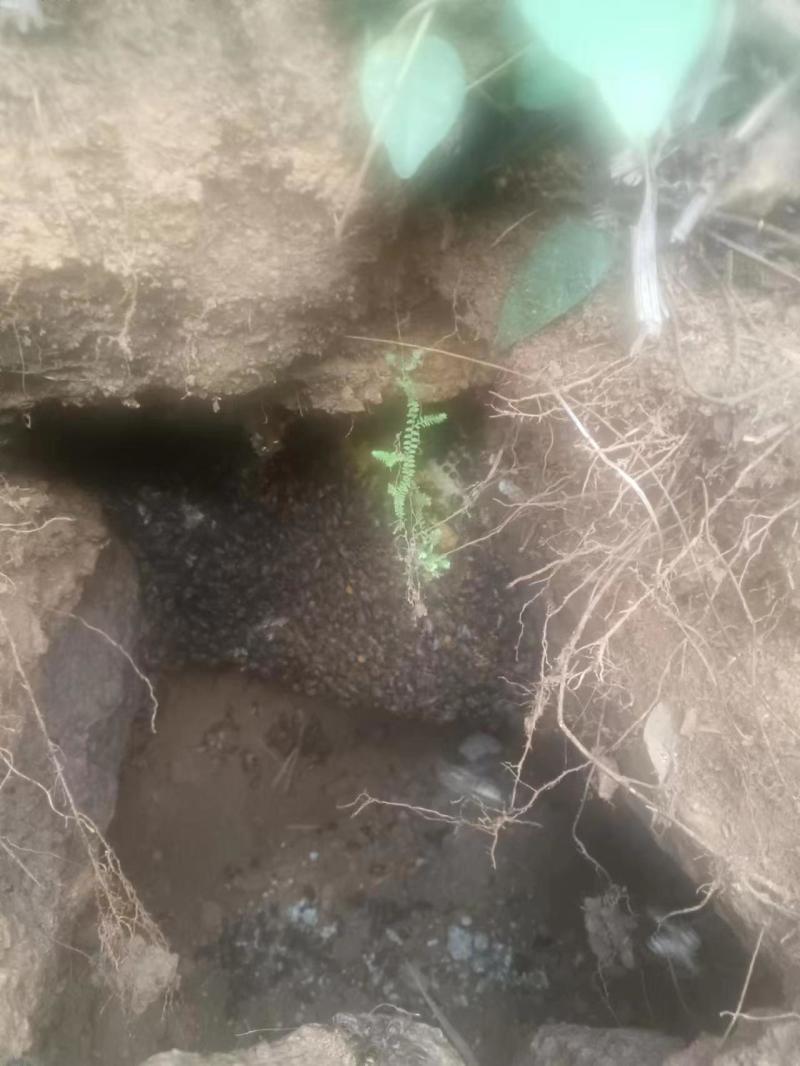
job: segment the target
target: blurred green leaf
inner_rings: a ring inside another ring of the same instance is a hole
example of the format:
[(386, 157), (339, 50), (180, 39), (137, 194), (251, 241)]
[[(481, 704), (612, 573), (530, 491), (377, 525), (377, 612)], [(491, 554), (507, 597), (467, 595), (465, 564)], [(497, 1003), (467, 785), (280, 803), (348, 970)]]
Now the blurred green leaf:
[(555, 56), (594, 81), (606, 104), (623, 132), (633, 141), (651, 136), (666, 118), (678, 88), (692, 63), (698, 56), (713, 26), (717, 9), (717, 0), (516, 0), (518, 8), (530, 26)]
[(566, 218), (539, 238), (534, 248), (516, 274), (501, 311), (497, 340), (498, 347), (506, 348), (535, 333), (586, 298), (606, 275), (614, 260), (615, 242), (611, 234), (585, 221)]
[(363, 61), (360, 79), (361, 98), (367, 115), (386, 149), (395, 172), (402, 178), (411, 177), (431, 151), (439, 144), (452, 127), (461, 109), (466, 92), (466, 79), (462, 63), (455, 49), (443, 39), (430, 35), (423, 38), (410, 56), (411, 40), (407, 35), (398, 34), (382, 38), (369, 49)]
[(573, 106), (584, 98), (592, 89), (591, 84), (570, 65), (560, 60), (546, 49), (535, 44), (519, 58), (515, 66), (515, 104), (528, 110), (553, 110)]

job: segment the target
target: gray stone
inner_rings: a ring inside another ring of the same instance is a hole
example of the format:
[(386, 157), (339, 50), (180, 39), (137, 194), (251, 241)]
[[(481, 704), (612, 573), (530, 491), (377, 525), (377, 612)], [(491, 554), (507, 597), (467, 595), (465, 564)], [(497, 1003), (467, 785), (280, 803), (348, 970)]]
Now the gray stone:
[(679, 1039), (648, 1031), (632, 1029), (602, 1029), (566, 1024), (546, 1025), (538, 1030), (528, 1050), (516, 1060), (515, 1066), (796, 1066), (800, 1061), (800, 1021), (788, 1020), (771, 1023), (765, 1022), (758, 1032), (754, 1031), (757, 1024), (742, 1022), (737, 1033), (722, 1045), (719, 1037), (703, 1036), (687, 1047)]
[(262, 1043), (247, 1050), (222, 1054), (204, 1055), (173, 1051), (157, 1055), (147, 1060), (142, 1066), (362, 1066), (367, 1061), (374, 1066), (465, 1066), (438, 1029), (409, 1020), (403, 1016), (363, 1015), (338, 1015), (333, 1026), (306, 1025), (284, 1039), (272, 1044)]
[(515, 1066), (664, 1066), (668, 1055), (684, 1047), (683, 1040), (653, 1032), (635, 1029), (601, 1029), (568, 1024), (554, 1024), (541, 1027), (537, 1032), (527, 1052), (518, 1059)]
[[(790, 1020), (759, 1023), (742, 1021), (732, 1039), (720, 1047), (719, 1039), (708, 1037), (696, 1041), (687, 1049), (668, 1058), (663, 1066), (796, 1066), (800, 1059), (800, 1021)], [(780, 1010), (769, 1013), (781, 1014)]]
[(29, 1051), (45, 1005), (53, 1002), (58, 942), (69, 942), (72, 922), (92, 893), (87, 848), (95, 834), (80, 834), (56, 768), (57, 761), (73, 804), (102, 831), (113, 813), (119, 765), (131, 716), (145, 698), (144, 687), (121, 648), (134, 653), (138, 622), (137, 582), (130, 556), (110, 540), (97, 506), (76, 490), (55, 489), (28, 480), (23, 485), (5, 483), (0, 494), (0, 545), (4, 559), (0, 607), (0, 769), (4, 778), (0, 805), (0, 1061)]
[(503, 749), (502, 744), (494, 737), (485, 733), (478, 732), (470, 735), (461, 742), (458, 749), (459, 753), (468, 763), (480, 763), (499, 759)]

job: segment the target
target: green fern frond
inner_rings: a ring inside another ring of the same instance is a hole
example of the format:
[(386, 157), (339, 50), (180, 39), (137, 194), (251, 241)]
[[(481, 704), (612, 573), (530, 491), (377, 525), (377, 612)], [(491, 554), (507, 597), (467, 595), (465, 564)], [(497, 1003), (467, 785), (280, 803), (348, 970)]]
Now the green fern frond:
[(401, 462), (403, 458), (402, 452), (396, 451), (391, 452), (374, 448), (371, 453), (373, 457), (385, 466), (390, 469), (394, 468), (397, 464)]
[(394, 451), (372, 450), (373, 457), (387, 469), (396, 470), (395, 480), (387, 486), (394, 515), (393, 530), (400, 545), (400, 553), (405, 563), (409, 599), (418, 614), (423, 612), (419, 585), (422, 577), (434, 578), (450, 568), (450, 560), (438, 550), (442, 535), (433, 518), (431, 497), (420, 489), (418, 473), (423, 431), (446, 421), (448, 415), (443, 412), (424, 414), (410, 376), (422, 361), (424, 351), (417, 350), (402, 364), (395, 354), (386, 357), (388, 364), (399, 369), (398, 385), (406, 397), (406, 410), (403, 426), (396, 439)]
[(419, 425), (421, 429), (430, 427), (441, 424), (447, 420), (447, 414), (444, 412), (438, 412), (425, 415), (420, 417), (419, 421)]

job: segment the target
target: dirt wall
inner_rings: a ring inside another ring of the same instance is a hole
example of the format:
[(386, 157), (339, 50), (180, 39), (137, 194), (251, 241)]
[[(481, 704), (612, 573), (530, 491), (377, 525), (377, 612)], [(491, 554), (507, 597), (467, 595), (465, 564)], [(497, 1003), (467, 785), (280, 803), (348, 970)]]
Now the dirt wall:
[(593, 788), (611, 805), (629, 803), (699, 885), (697, 909), (717, 905), (762, 963), (769, 959), (782, 970), (789, 1003), (797, 994), (798, 951), (794, 931), (800, 910), (796, 848), (798, 729), (797, 591), (800, 569), (797, 545), (797, 452), (800, 393), (790, 333), (795, 293), (766, 277), (741, 279), (732, 304), (726, 283), (688, 256), (664, 257), (664, 275), (673, 295), (671, 335), (645, 357), (631, 360), (611, 338), (616, 311), (611, 290), (516, 352), (513, 367), (525, 380), (511, 379), (498, 390), (497, 409), (505, 429), (507, 499), (500, 513), (521, 545), (540, 544), (540, 558), (518, 552), (516, 589), (528, 589), (527, 625), (546, 624), (551, 647), (542, 674), (530, 688), (529, 727), (565, 729), (579, 746), (578, 757), (594, 775)]
[(3, 693), (0, 720), (0, 883), (3, 901), (0, 934), (0, 1055), (17, 1056), (30, 1048), (42, 1009), (54, 992), (55, 961), (60, 945), (70, 940), (70, 923), (96, 887), (91, 857), (104, 861), (97, 848), (97, 831), (104, 829), (113, 810), (119, 762), (130, 718), (147, 696), (123, 649), (134, 649), (138, 622), (137, 585), (129, 555), (110, 543), (97, 506), (79, 493), (31, 483), (4, 484), (1, 496), (2, 587), (0, 591), (0, 684)]
[[(367, 141), (355, 90), (351, 46), (329, 5), (317, 0), (281, 5), (235, 0), (214, 4), (77, 0), (48, 9), (48, 22), (21, 35), (8, 20), (0, 31), (0, 114), (5, 132), (0, 149), (0, 216), (4, 253), (0, 271), (0, 367), (4, 407), (26, 406), (43, 396), (81, 400), (102, 395), (131, 398), (146, 387), (211, 398), (280, 386), (289, 400), (340, 410), (357, 410), (378, 399), (388, 380), (382, 352), (347, 339), (347, 334), (369, 332), (396, 337), (398, 310), (431, 303), (431, 293), (391, 241), (397, 225), (398, 185), (377, 174), (382, 209), (376, 221), (375, 196), (367, 189), (344, 240), (333, 233)], [(442, 332), (426, 310), (426, 330)]]
[(363, 310), (368, 282), (357, 266), (376, 249), (334, 242), (333, 216), (346, 166), (342, 55), (327, 38), (323, 4), (313, 0), (285, 6), (244, 2), (159, 4), (112, 1), (63, 4), (52, 24), (23, 36), (7, 26), (2, 37), (2, 117), (6, 133), (0, 153), (1, 223), (4, 235), (2, 360), (6, 406), (44, 395), (79, 397), (100, 393), (127, 396), (148, 385), (207, 395), (247, 391), (271, 383), (299, 354), (318, 355), (333, 331), (346, 331), (353, 314)]

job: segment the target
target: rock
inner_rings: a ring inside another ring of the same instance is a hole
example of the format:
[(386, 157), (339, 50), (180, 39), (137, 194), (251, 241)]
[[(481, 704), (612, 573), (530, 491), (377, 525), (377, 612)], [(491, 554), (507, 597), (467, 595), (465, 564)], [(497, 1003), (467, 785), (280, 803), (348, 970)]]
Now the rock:
[(584, 920), (588, 943), (597, 961), (600, 972), (619, 974), (635, 969), (634, 934), (638, 923), (636, 918), (625, 905), (626, 901), (618, 886), (613, 885), (600, 896), (585, 898), (583, 902)]
[(367, 1054), (371, 1056), (376, 1066), (408, 1066), (411, 1062), (423, 1066), (463, 1066), (462, 1060), (453, 1050), (441, 1031), (430, 1026), (412, 1021), (408, 1018), (376, 1014), (355, 1016), (340, 1014), (333, 1019), (338, 1028), (348, 1033), (356, 1044), (362, 1057)]
[(345, 1034), (322, 1026), (308, 1025), (274, 1045), (261, 1043), (252, 1048), (236, 1052), (206, 1055), (173, 1050), (150, 1058), (141, 1066), (285, 1066), (351, 1066), (360, 1066), (355, 1050)]
[(483, 733), (477, 732), (470, 735), (459, 744), (458, 750), (460, 755), (469, 763), (489, 763), (498, 761), (502, 755), (503, 747), (496, 737)]
[(539, 1028), (527, 1052), (517, 1059), (515, 1066), (634, 1066), (796, 1066), (800, 1045), (800, 1021), (773, 1022), (759, 1034), (746, 1030), (721, 1047), (719, 1037), (703, 1036), (687, 1047), (679, 1039), (648, 1031), (631, 1029), (602, 1029), (566, 1024), (547, 1025)]
[(653, 1032), (635, 1029), (600, 1029), (568, 1024), (553, 1024), (540, 1027), (528, 1050), (519, 1058), (514, 1066), (664, 1066), (668, 1055), (684, 1047), (683, 1040)]
[[(75, 805), (102, 830), (112, 815), (118, 770), (130, 718), (146, 697), (143, 685), (121, 648), (134, 652), (138, 625), (138, 593), (133, 565), (127, 553), (111, 540), (97, 507), (79, 492), (27, 482), (23, 485), (5, 482), (0, 493), (0, 539), (3, 557), (3, 576), (0, 591), (0, 754), (3, 782), (0, 828), (0, 1056), (19, 1056), (29, 1049), (42, 1006), (53, 1000), (57, 941), (69, 942), (72, 921), (93, 890), (88, 871), (87, 837), (77, 831), (64, 783)], [(59, 783), (56, 761), (60, 764), (63, 782)], [(48, 753), (44, 729), (52, 746)]]
[(455, 961), (465, 961), (471, 958), (473, 947), (473, 934), (458, 925), (454, 925), (448, 928), (448, 936), (447, 943), (449, 956)]
[(669, 1057), (663, 1066), (794, 1066), (798, 1062), (800, 1045), (800, 1021), (787, 1020), (782, 1022), (762, 1023), (768, 1027), (755, 1032), (750, 1022), (739, 1023), (744, 1027), (731, 1041), (719, 1049), (719, 1041), (709, 1037), (696, 1041), (687, 1049)]
[(313, 1025), (303, 1026), (288, 1037), (273, 1044), (262, 1043), (245, 1051), (207, 1056), (177, 1051), (156, 1055), (141, 1066), (358, 1066), (367, 1061), (377, 1066), (463, 1066), (462, 1060), (454, 1053), (440, 1031), (402, 1017), (388, 1017), (380, 1015), (338, 1015), (332, 1027)]
[[(416, 267), (400, 294), (396, 264), (380, 269), (380, 258), (401, 201), (397, 184), (381, 184), (385, 226), (376, 225), (373, 174), (360, 199), (357, 224), (339, 241), (334, 228), (369, 138), (352, 83), (357, 63), (349, 37), (325, 0), (297, 0), (289, 5), (233, 0), (206, 5), (187, 0), (145, 0), (132, 6), (109, 0), (56, 5), (59, 16), (37, 33), (34, 0), (5, 0), (31, 33), (0, 33), (0, 221), (4, 252), (0, 270), (0, 368), (6, 377), (0, 406), (27, 407), (38, 398), (89, 399), (99, 394), (134, 401), (145, 387), (207, 398), (243, 394), (279, 383), (295, 398), (299, 382), (308, 387), (303, 405), (354, 412), (378, 401), (391, 379), (381, 347), (345, 339), (350, 334), (395, 335), (394, 307), (428, 302), (430, 292)], [(432, 342), (442, 326), (439, 318), (413, 333)], [(445, 369), (465, 382), (464, 364)]]
[(441, 760), (437, 768), (437, 775), (441, 784), (456, 798), (463, 798), (468, 797), (475, 803), (490, 809), (502, 809), (504, 804), (504, 796), (502, 791), (492, 779), (485, 775), (479, 775), (464, 767), (451, 764)]
[[(2, 334), (2, 364), (19, 375), (20, 394), (86, 395), (87, 388), (130, 397), (147, 384), (193, 388), (206, 395), (247, 390), (274, 381), (276, 373), (297, 354), (319, 352), (324, 339), (311, 320), (325, 307), (344, 333), (365, 282), (351, 277), (359, 249), (335, 242), (332, 217), (352, 165), (342, 140), (346, 127), (345, 54), (331, 38), (321, 0), (304, 0), (287, 8), (230, 0), (209, 8), (179, 0), (167, 10), (155, 0), (130, 8), (105, 0), (91, 5), (69, 5), (60, 12), (59, 27), (36, 43), (9, 33), (2, 39), (2, 115), (7, 134), (0, 149), (0, 221), (5, 237), (0, 287), (16, 294)], [(47, 76), (49, 91), (34, 103), (30, 87)], [(18, 322), (20, 350), (10, 324)]]
[(176, 986), (179, 956), (166, 950), (162, 945), (150, 943), (140, 935), (133, 934), (125, 955), (117, 968), (113, 979), (131, 1015), (136, 1017), (144, 1013), (150, 1006), (163, 998), (166, 991)]

